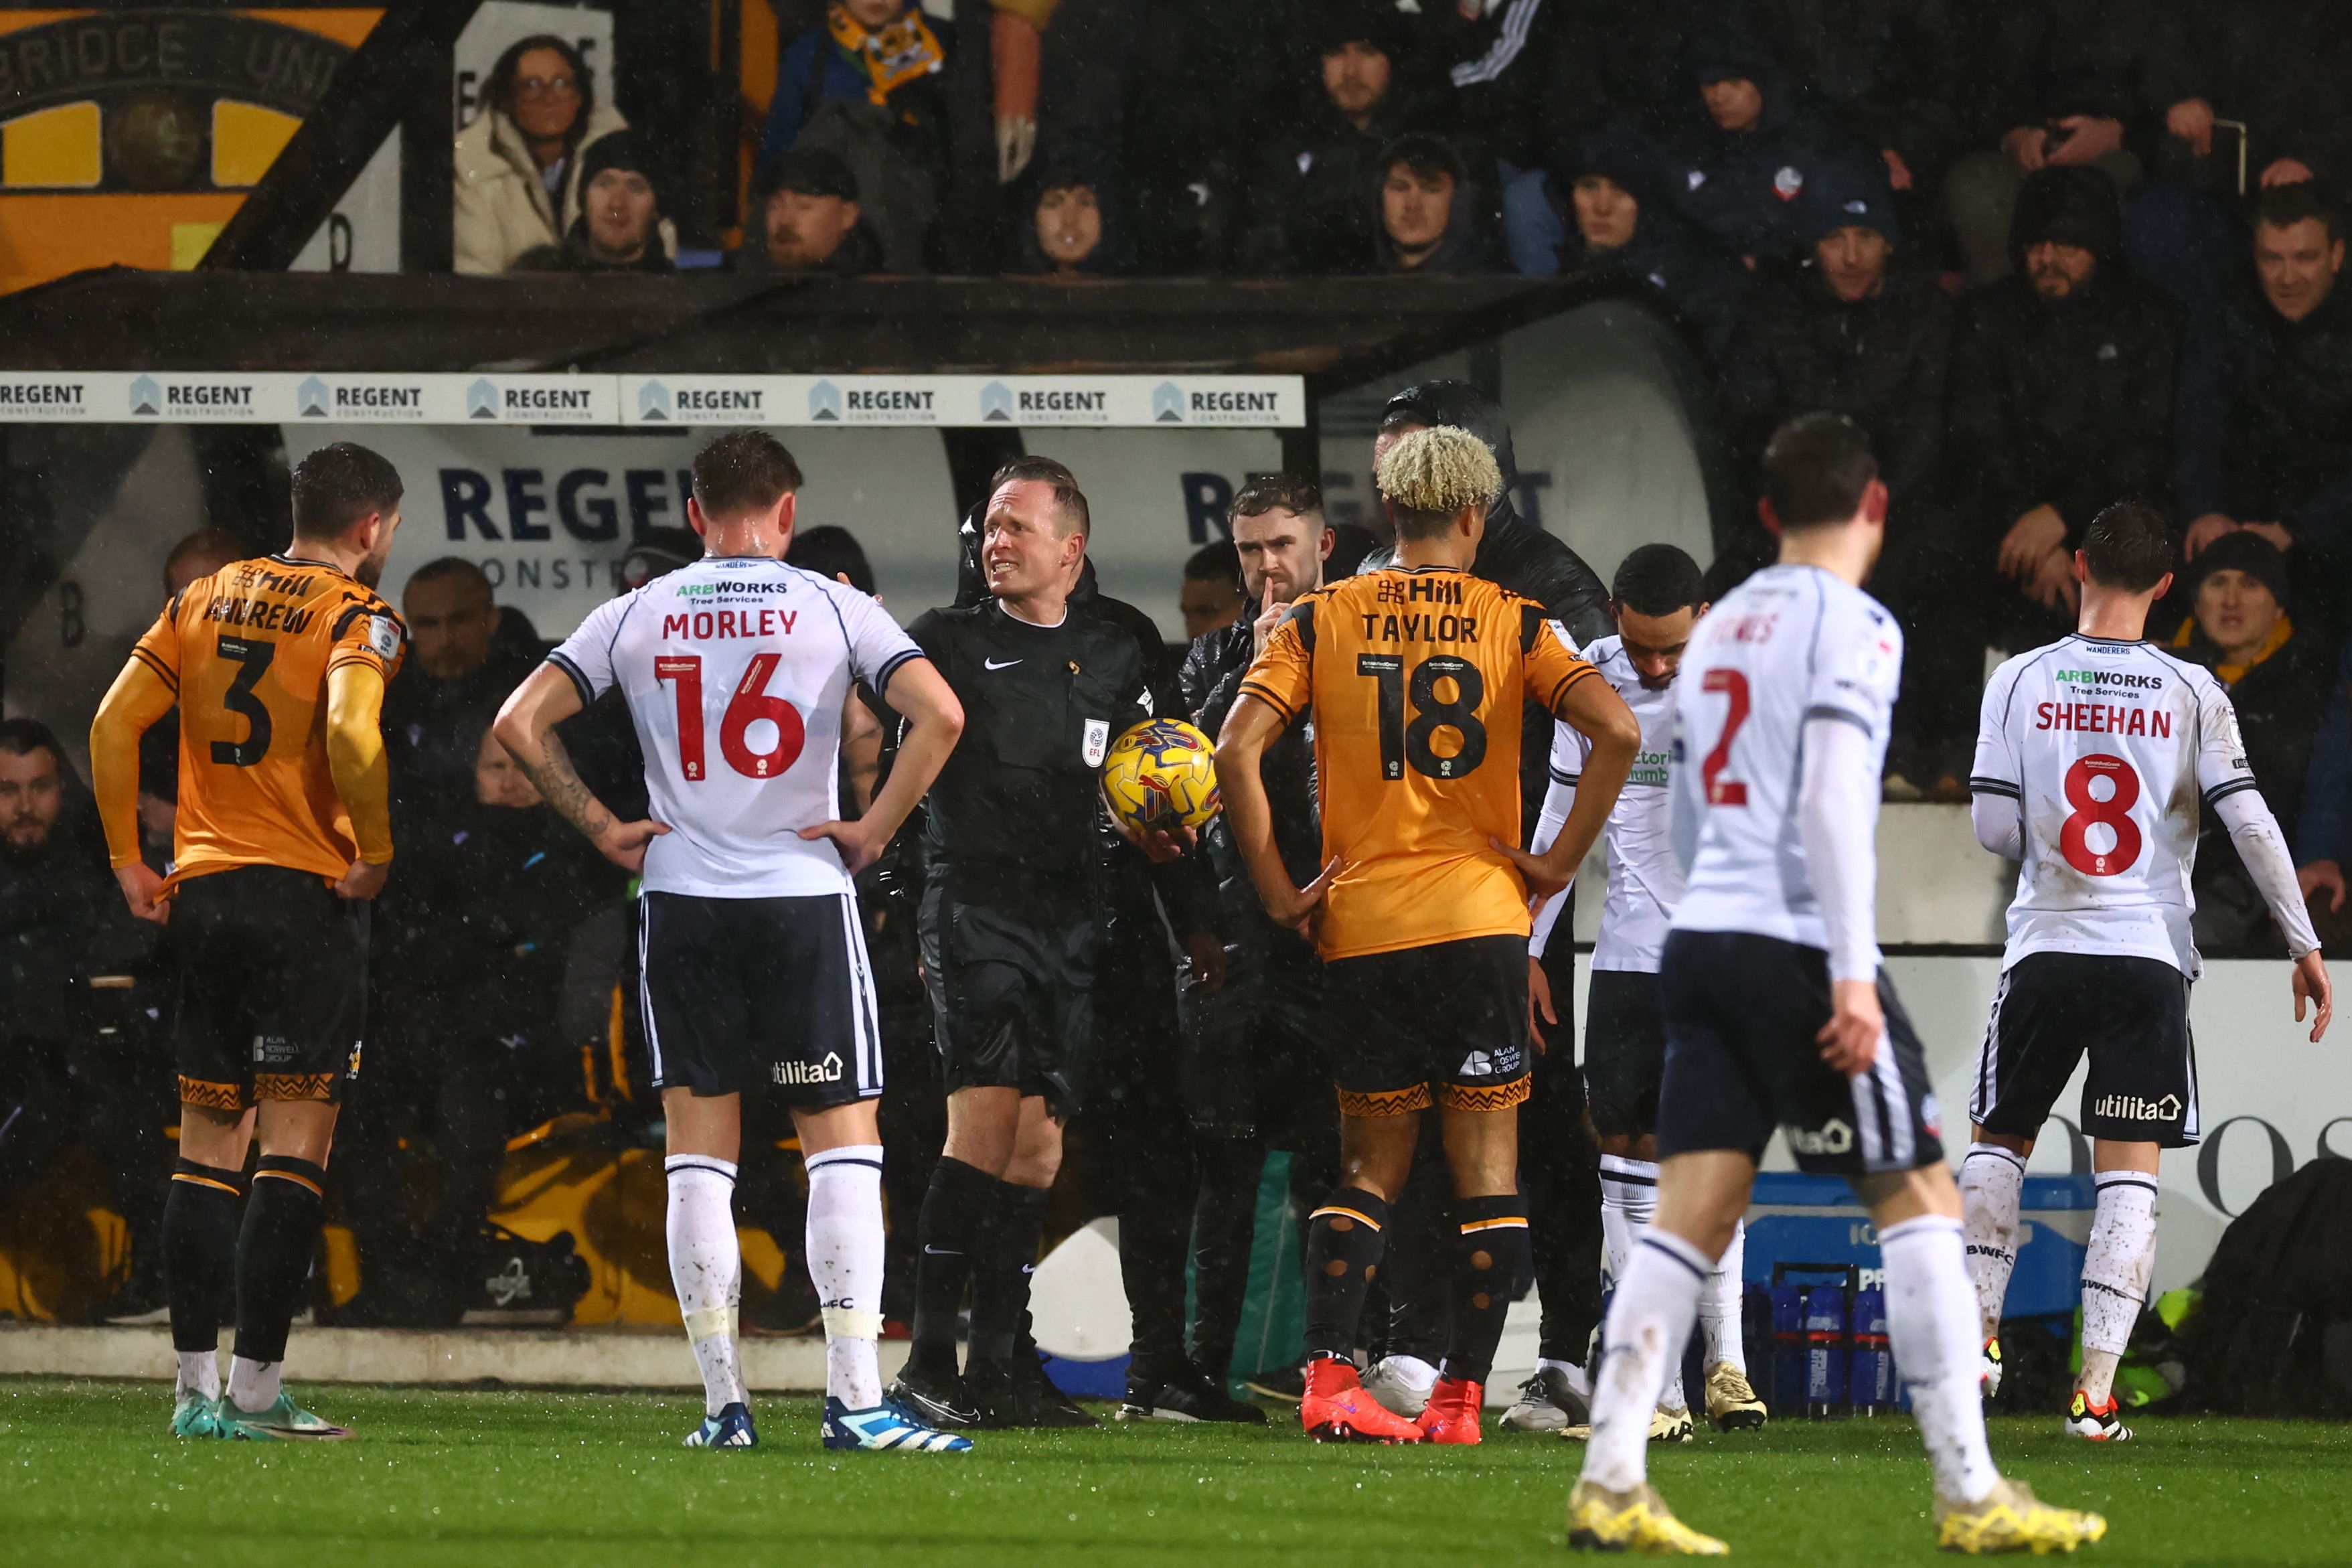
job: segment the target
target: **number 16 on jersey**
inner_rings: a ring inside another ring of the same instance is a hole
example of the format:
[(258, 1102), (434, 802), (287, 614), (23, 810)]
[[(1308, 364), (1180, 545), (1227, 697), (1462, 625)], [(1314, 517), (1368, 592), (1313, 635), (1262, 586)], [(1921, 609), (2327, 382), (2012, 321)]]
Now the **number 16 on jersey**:
[[(719, 744), (722, 755), (732, 771), (749, 778), (764, 779), (782, 774), (797, 760), (805, 743), (805, 728), (802, 714), (786, 700), (768, 694), (765, 689), (780, 660), (778, 653), (765, 652), (753, 656), (733, 691), (720, 722)], [(687, 781), (698, 783), (707, 777), (704, 707), (704, 658), (699, 655), (663, 655), (654, 658), (656, 682), (675, 686), (680, 773)], [(751, 728), (763, 721), (773, 728), (765, 748), (756, 749)]]

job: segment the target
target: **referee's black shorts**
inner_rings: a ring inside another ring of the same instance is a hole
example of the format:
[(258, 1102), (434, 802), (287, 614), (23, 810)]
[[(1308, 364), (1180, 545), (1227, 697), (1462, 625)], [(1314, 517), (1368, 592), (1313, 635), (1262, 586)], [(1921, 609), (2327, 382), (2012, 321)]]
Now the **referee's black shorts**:
[(925, 891), (918, 920), (922, 958), (947, 1092), (968, 1088), (1008, 1087), (1045, 1100), (1049, 1112), (1065, 1121), (1084, 1108), (1094, 1028), (1093, 988), (1102, 926), (1100, 912), (1090, 899), (987, 899), (966, 875), (936, 876)]

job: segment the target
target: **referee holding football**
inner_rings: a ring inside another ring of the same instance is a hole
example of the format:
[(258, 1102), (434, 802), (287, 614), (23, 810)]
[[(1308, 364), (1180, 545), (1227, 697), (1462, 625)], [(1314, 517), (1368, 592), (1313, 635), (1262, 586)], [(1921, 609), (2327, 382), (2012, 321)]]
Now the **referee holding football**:
[[(1067, 468), (1048, 458), (1027, 457), (999, 470), (984, 513), (980, 563), (989, 596), (972, 606), (929, 611), (908, 630), (965, 706), (966, 730), (929, 795), (919, 939), (948, 1096), (947, 1143), (922, 1205), (912, 1352), (891, 1397), (940, 1426), (1092, 1426), (1095, 1420), (1053, 1389), (1034, 1354), (1018, 1354), (1049, 1191), (1061, 1163), (1063, 1126), (1082, 1107), (1094, 1030), (1092, 995), (1103, 910), (1098, 772), (1114, 738), (1151, 715), (1149, 659), (1135, 633), (1078, 590), (1090, 523), (1087, 501)], [(957, 1313), (968, 1282), (972, 1288), (970, 1363), (960, 1377), (956, 1363)], [(1161, 835), (1150, 852), (1171, 858), (1180, 847)]]

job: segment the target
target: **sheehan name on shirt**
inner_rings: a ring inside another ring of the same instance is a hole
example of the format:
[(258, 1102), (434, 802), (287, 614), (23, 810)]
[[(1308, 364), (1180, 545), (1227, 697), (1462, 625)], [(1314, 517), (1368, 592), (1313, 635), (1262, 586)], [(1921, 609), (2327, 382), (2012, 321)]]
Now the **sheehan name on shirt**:
[(2036, 704), (2034, 728), (2039, 731), (2097, 732), (2132, 736), (2151, 735), (2161, 740), (2171, 737), (2173, 714), (2165, 709), (2124, 708), (2095, 703), (2043, 701)]

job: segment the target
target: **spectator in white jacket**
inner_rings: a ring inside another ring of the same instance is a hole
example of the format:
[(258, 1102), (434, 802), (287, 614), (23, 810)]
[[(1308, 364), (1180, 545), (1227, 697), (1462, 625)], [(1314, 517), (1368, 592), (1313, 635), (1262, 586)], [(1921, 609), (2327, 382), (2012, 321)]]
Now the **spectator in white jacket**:
[(572, 45), (551, 35), (524, 37), (502, 54), (485, 85), (483, 109), (455, 142), (453, 243), (455, 269), (461, 274), (499, 274), (509, 270), (520, 257), (540, 246), (557, 246), (580, 213), (579, 148), (626, 124), (621, 114), (596, 102), (593, 73)]

